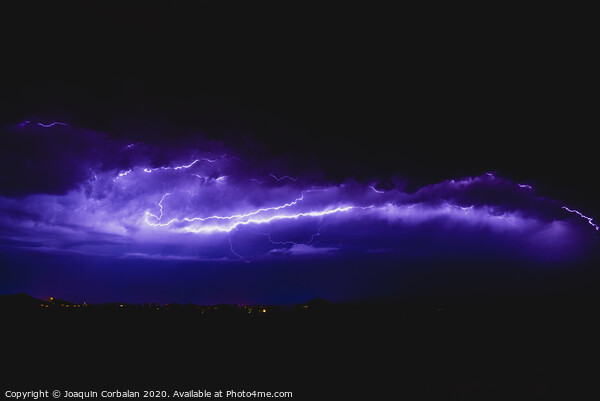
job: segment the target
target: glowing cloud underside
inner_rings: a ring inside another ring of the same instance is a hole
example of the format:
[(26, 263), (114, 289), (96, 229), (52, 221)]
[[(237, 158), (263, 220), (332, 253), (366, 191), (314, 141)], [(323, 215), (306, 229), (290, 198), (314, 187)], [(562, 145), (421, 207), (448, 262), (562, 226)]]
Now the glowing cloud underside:
[[(428, 253), (477, 252), (473, 245), (486, 240), (488, 252), (530, 258), (576, 258), (594, 238), (599, 228), (591, 218), (576, 210), (536, 195), (533, 187), (488, 174), (426, 186), (411, 194), (397, 189), (379, 190), (375, 183), (361, 184), (351, 181), (336, 185), (305, 181), (302, 177), (266, 172), (254, 174), (241, 158), (204, 152), (192, 158), (160, 166), (133, 164), (123, 169), (87, 168), (87, 178), (63, 195), (31, 194), (19, 200), (0, 196), (0, 238), (5, 246), (41, 251), (76, 252), (123, 258), (148, 258), (162, 260), (211, 260), (250, 261), (263, 258), (302, 257), (337, 257), (356, 254), (366, 255), (381, 254), (422, 256)], [(63, 123), (36, 124), (42, 128), (71, 129)], [(121, 146), (123, 152), (138, 152), (141, 144)], [(21, 127), (35, 124), (26, 122)]]

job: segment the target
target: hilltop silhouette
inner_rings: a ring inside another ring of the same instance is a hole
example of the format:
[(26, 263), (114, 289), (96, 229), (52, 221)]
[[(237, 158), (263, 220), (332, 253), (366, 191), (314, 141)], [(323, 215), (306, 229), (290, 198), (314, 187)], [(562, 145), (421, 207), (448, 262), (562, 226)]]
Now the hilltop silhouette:
[[(423, 299), (333, 302), (318, 298), (297, 305), (267, 305), (123, 304), (114, 302), (81, 306), (62, 300), (40, 300), (26, 294), (0, 295), (0, 314), (3, 327), (3, 348), (7, 350), (4, 362), (14, 367), (5, 375), (4, 382), (12, 385), (23, 380), (43, 387), (86, 383), (90, 388), (110, 384), (142, 389), (150, 385), (160, 388), (186, 387), (204, 384), (213, 387), (263, 389), (274, 388), (295, 392), (295, 398), (312, 398), (316, 393), (327, 398), (354, 395), (377, 397), (396, 391), (416, 398), (501, 399), (512, 394), (532, 399), (554, 395), (589, 394), (583, 384), (592, 372), (577, 356), (589, 353), (599, 333), (594, 318), (599, 303), (597, 297), (556, 296), (536, 297), (442, 297)], [(41, 371), (32, 371), (30, 366), (46, 366)]]

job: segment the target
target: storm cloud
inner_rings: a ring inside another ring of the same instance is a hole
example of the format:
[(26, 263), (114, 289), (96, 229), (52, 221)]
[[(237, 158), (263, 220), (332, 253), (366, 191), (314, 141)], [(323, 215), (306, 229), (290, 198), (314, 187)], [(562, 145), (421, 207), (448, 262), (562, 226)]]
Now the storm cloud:
[(108, 134), (72, 127), (64, 123), (27, 121), (5, 130), (6, 144), (2, 149), (0, 184), (0, 234), (3, 247), (16, 247), (44, 252), (72, 252), (116, 258), (143, 258), (161, 261), (212, 261), (249, 262), (268, 259), (297, 258), (346, 258), (384, 254), (394, 258), (473, 257), (486, 259), (573, 260), (585, 258), (596, 240), (597, 227), (591, 218), (537, 192), (531, 183), (520, 183), (489, 173), (471, 177), (454, 177), (407, 192), (403, 185), (358, 181), (349, 177), (341, 182), (327, 182), (312, 170), (289, 172), (288, 167), (274, 159), (245, 155), (243, 149), (226, 149), (223, 144), (198, 138), (181, 143), (162, 145), (111, 139)]

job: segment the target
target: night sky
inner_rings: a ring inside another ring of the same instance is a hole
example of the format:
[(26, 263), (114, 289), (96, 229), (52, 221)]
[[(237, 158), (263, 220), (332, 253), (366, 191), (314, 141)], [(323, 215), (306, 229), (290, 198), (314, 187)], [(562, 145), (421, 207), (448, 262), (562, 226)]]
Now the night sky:
[(282, 9), (275, 20), (267, 6), (226, 12), (205, 7), (194, 11), (95, 8), (67, 14), (58, 10), (18, 11), (2, 27), (5, 46), (0, 95), (0, 294), (26, 292), (34, 296), (93, 302), (295, 303), (318, 297), (334, 300), (368, 300), (447, 294), (533, 293), (591, 288), (596, 281), (600, 195), (596, 189), (597, 157), (592, 141), (598, 126), (589, 96), (598, 89), (585, 42), (573, 34), (482, 22), (446, 21), (441, 14), (418, 18), (396, 11)]

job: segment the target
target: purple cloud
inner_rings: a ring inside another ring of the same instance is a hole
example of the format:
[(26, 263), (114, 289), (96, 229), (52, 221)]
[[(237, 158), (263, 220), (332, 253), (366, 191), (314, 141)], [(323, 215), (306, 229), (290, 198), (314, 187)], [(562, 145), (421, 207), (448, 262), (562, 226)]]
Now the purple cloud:
[(385, 254), (419, 257), (462, 254), (499, 255), (505, 257), (562, 260), (583, 257), (595, 239), (594, 218), (537, 194), (534, 187), (491, 174), (443, 181), (408, 193), (399, 186), (381, 189), (373, 183), (361, 183), (350, 180), (338, 183), (320, 181), (312, 175), (292, 175), (284, 169), (275, 172), (273, 161), (246, 161), (243, 154), (225, 149), (218, 143), (197, 141), (195, 146), (161, 148), (151, 145), (112, 140), (106, 135), (57, 124), (46, 126), (27, 124), (10, 131), (21, 150), (3, 161), (0, 203), (0, 237), (4, 245), (73, 252), (86, 252), (120, 258), (143, 258), (162, 260), (210, 261), (214, 260), (249, 261), (273, 257), (319, 257)]

